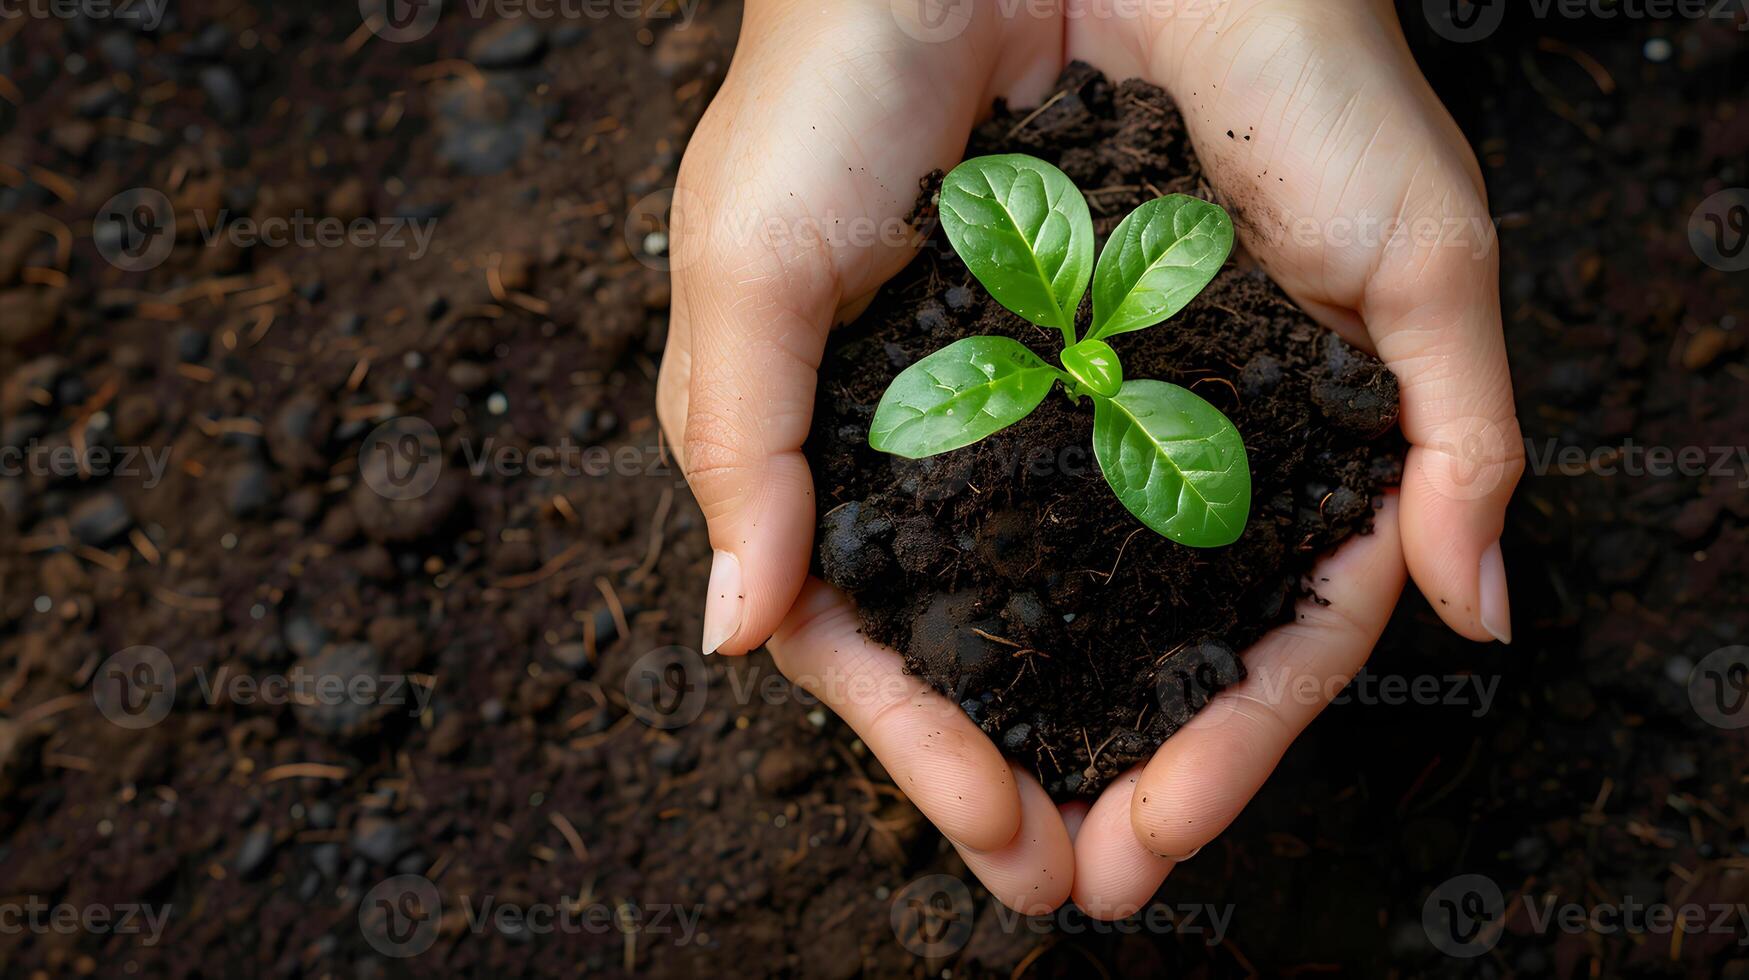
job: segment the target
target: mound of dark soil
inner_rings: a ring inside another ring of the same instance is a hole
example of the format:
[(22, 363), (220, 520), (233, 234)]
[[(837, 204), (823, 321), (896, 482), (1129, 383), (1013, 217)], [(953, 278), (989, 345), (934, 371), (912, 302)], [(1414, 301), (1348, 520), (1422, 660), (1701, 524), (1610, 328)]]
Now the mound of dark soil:
[[(837, 333), (827, 354), (809, 449), (819, 491), (818, 571), (857, 600), (868, 635), (903, 652), (910, 669), (956, 700), (1013, 757), (1033, 769), (1056, 797), (1091, 796), (1122, 770), (1146, 758), (1219, 690), (1245, 676), (1238, 652), (1289, 617), (1317, 556), (1351, 535), (1368, 533), (1379, 494), (1400, 479), (1396, 381), (1381, 364), (1310, 321), (1264, 274), (1229, 266), (1191, 306), (1162, 326), (1114, 338), (1128, 378), (1156, 378), (1189, 387), (1228, 415), (1244, 437), (1253, 473), (1252, 517), (1243, 538), (1225, 549), (1193, 550), (1155, 535), (1128, 513), (1107, 487), (1091, 452), (1092, 411), (1054, 393), (1031, 417), (974, 447), (912, 462), (874, 452), (866, 445), (870, 420), (882, 392), (903, 367), (956, 339), (979, 334), (1011, 335), (1054, 358), (1059, 339), (995, 304), (934, 229), (923, 255), (894, 280), (858, 321)], [(1026, 152), (1058, 164), (1088, 195), (1101, 241), (1132, 208), (1162, 193), (1209, 194), (1177, 109), (1163, 90), (1134, 80), (1113, 86), (1092, 69), (1076, 64), (1059, 81), (1062, 96), (1037, 116), (1003, 107), (975, 135), (967, 154)], [(937, 174), (925, 180), (920, 213), (932, 221)]]

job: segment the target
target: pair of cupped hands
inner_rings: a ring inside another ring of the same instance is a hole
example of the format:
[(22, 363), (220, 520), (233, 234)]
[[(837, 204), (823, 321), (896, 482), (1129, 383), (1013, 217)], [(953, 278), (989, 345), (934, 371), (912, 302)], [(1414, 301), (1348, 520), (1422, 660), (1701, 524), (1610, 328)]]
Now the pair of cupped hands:
[[(1124, 918), (1146, 904), (1175, 864), (1197, 853), (1235, 819), (1300, 731), (1364, 664), (1410, 575), (1449, 627), (1471, 640), (1510, 642), (1509, 600), (1499, 541), (1507, 501), (1524, 465), (1501, 326), (1497, 256), (1480, 172), (1464, 138), (1417, 69), (1389, 0), (1021, 0), (748, 0), (733, 66), (687, 149), (677, 183), (672, 239), (673, 313), (658, 385), (659, 416), (706, 518), (714, 551), (703, 629), (704, 651), (736, 655), (767, 644), (781, 670), (843, 718), (997, 899), (1026, 914), (1048, 913), (1069, 899), (1096, 918)], [(1037, 106), (1070, 60), (1086, 61), (1114, 80), (1139, 77), (1163, 86), (1179, 103), (1216, 194), (1240, 210), (1240, 242), (1304, 310), (1351, 343), (1377, 354), (1399, 379), (1408, 451), (1402, 485), (1377, 514), (1376, 530), (1327, 555), (1315, 572), (1319, 597), (1244, 654), (1251, 678), (1223, 692), (1143, 765), (1117, 778), (1093, 803), (1054, 803), (1026, 767), (1011, 764), (955, 704), (904, 671), (900, 655), (863, 637), (848, 598), (808, 575), (817, 504), (803, 447), (829, 328), (855, 316), (915, 252), (909, 236), (878, 233), (904, 224), (923, 174), (953, 168), (994, 99)]]

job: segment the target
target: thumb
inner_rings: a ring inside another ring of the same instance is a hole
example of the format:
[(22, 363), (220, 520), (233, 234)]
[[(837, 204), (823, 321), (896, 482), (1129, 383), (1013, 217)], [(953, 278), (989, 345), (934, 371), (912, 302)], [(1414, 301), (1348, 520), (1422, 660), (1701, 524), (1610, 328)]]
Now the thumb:
[(1524, 447), (1516, 416), (1500, 313), (1497, 254), (1490, 237), (1473, 252), (1451, 247), (1425, 262), (1384, 264), (1368, 285), (1362, 313), (1379, 354), (1401, 383), (1402, 429), (1410, 444), (1402, 483), (1402, 537), (1408, 566), (1423, 594), (1448, 625), (1473, 640), (1510, 642), (1512, 633), (1507, 581), (1500, 541), (1507, 505), (1525, 466)]
[(762, 643), (776, 629), (805, 582), (816, 511), (811, 474), (801, 449), (810, 425), (818, 367), (839, 294), (830, 263), (819, 253), (757, 249), (738, 255), (712, 244), (713, 235), (697, 245), (704, 253), (678, 278), (677, 316), (686, 318), (691, 339), (691, 367), (682, 445), (688, 480), (707, 522), (713, 551), (702, 635), (703, 652), (743, 653)]
[[(1024, 74), (1000, 61), (1002, 23), (987, 15), (940, 43), (904, 31), (887, 3), (846, 4), (822, 18), (816, 3), (749, 4), (730, 74), (696, 131), (682, 164), (673, 217), (674, 305), (658, 393), (659, 414), (678, 441), (687, 477), (708, 524), (713, 553), (702, 635), (704, 652), (746, 653), (774, 633), (804, 585), (817, 507), (809, 468), (803, 456), (826, 337), (842, 306), (865, 298), (915, 254), (915, 230), (908, 219), (920, 176), (957, 160), (977, 114), (994, 92), (1024, 84)], [(1029, 40), (1054, 52), (1061, 44), (1054, 33)]]

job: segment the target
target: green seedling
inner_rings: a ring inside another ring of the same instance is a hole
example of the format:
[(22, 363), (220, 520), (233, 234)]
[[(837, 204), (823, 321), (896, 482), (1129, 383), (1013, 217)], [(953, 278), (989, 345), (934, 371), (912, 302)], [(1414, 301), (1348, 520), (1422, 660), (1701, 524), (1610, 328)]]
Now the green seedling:
[[(1086, 396), (1094, 407), (1093, 448), (1101, 471), (1119, 501), (1147, 527), (1181, 544), (1208, 549), (1237, 541), (1248, 519), (1252, 483), (1245, 448), (1236, 427), (1218, 409), (1184, 387), (1153, 380), (1125, 380), (1119, 357), (1106, 338), (1157, 325), (1181, 310), (1210, 283), (1231, 253), (1234, 237), (1231, 218), (1221, 207), (1189, 196), (1172, 194), (1143, 204), (1119, 223), (1094, 265), (1094, 231), (1085, 198), (1059, 168), (1027, 155), (1007, 154), (968, 159), (946, 176), (938, 206), (946, 236), (975, 277), (1001, 305), (1036, 325), (1061, 331), (1060, 367), (1044, 360), (1019, 341), (999, 336), (972, 336), (932, 353), (904, 370), (885, 391), (871, 425), (869, 444), (876, 450), (916, 460), (966, 447), (1027, 417), (1058, 383), (1076, 404)], [(1076, 312), (1091, 281), (1092, 320), (1084, 336), (1077, 337)]]

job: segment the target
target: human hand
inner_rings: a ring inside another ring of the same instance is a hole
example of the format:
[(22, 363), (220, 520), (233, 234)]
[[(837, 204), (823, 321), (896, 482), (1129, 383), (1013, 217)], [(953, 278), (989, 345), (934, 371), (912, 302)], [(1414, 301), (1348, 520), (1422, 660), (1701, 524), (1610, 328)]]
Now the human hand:
[[(1342, 0), (1350, 20), (1313, 31), (1311, 4), (1255, 1), (1219, 5), (1223, 23), (1180, 17), (1164, 23), (1105, 18), (999, 21), (986, 8), (954, 40), (931, 45), (895, 28), (888, 4), (847, 7), (829, 23), (813, 23), (792, 3), (750, 8), (734, 70), (683, 163), (681, 189), (711, 205), (690, 235), (677, 214), (675, 311), (659, 392), (661, 413), (705, 511), (716, 550), (704, 634), (706, 650), (745, 652), (769, 633), (780, 667), (793, 677), (827, 679), (816, 692), (855, 728), (897, 781), (1001, 900), (1031, 913), (1056, 906), (1073, 883), (1077, 902), (1096, 914), (1116, 915), (1150, 896), (1171, 863), (1150, 854), (1188, 854), (1230, 821), (1317, 707), (1263, 706), (1241, 685), (1175, 737), (1136, 782), (1121, 780), (1092, 808), (1066, 807), (1067, 825), (1029, 774), (1015, 774), (957, 707), (904, 675), (898, 654), (865, 642), (843, 597), (812, 582), (780, 630), (777, 624), (804, 581), (815, 514), (809, 475), (801, 455), (827, 326), (854, 311), (912, 255), (909, 241), (770, 247), (721, 233), (716, 218), (739, 214), (795, 229), (858, 219), (891, 228), (909, 207), (917, 175), (956, 163), (972, 121), (999, 93), (1022, 105), (1042, 97), (1068, 51), (1119, 78), (1139, 74), (1165, 83), (1182, 102), (1211, 175), (1240, 213), (1241, 238), (1299, 302), (1354, 343), (1377, 349), (1403, 382), (1405, 429), (1413, 443), (1402, 504), (1409, 566), (1452, 626), (1473, 639), (1508, 632), (1497, 538), (1505, 501), (1522, 465), (1505, 373), (1491, 235), (1478, 255), (1426, 254), (1385, 241), (1270, 236), (1293, 218), (1324, 230), (1386, 202), (1372, 219), (1487, 217), (1473, 161), (1413, 67), (1384, 5)], [(1311, 608), (1246, 655), (1288, 669), (1345, 678), (1359, 668), (1397, 597), (1402, 575), (1395, 509), (1379, 516), (1380, 531), (1332, 559), (1359, 588), (1326, 592), (1342, 609)], [(1172, 761), (1232, 750), (1232, 733), (1251, 733), (1221, 782), (1179, 787)], [(1281, 156), (1268, 176), (1219, 142), (1221, 111), (1257, 115), (1248, 153)], [(1501, 449), (1479, 460), (1459, 442), (1440, 437), (1476, 421)], [(1196, 819), (1161, 838), (1157, 824), (1197, 801)], [(1196, 94), (1195, 80), (1229, 70), (1224, 92)], [(1361, 119), (1401, 143), (1349, 138)], [(1165, 795), (1146, 791), (1149, 778), (1167, 784)]]
[[(1141, 76), (1162, 85), (1178, 100), (1210, 180), (1236, 213), (1241, 242), (1302, 307), (1351, 343), (1377, 353), (1401, 383), (1402, 428), (1411, 445), (1396, 513), (1380, 512), (1378, 535), (1350, 544), (1316, 574), (1328, 607), (1302, 607), (1295, 623), (1275, 631), (1244, 656), (1251, 677), (1225, 693), (1164, 744), (1147, 765), (1114, 783), (1093, 805), (1076, 838), (1074, 898), (1094, 914), (1123, 915), (1149, 900), (1177, 856), (1192, 855), (1229, 825), (1332, 692), (1361, 667), (1398, 596), (1404, 566), (1447, 624), (1469, 639), (1511, 641), (1510, 611), (1499, 541), (1505, 508), (1524, 466), (1501, 326), (1496, 243), (1478, 167), (1464, 139), (1418, 71), (1388, 0), (1227, 0), (1184, 4), (1178, 15), (1155, 20), (1089, 16), (1071, 24), (1067, 51), (1115, 78)], [(1283, 703), (1278, 694), (1303, 678), (1313, 680), (1313, 702)], [(1401, 559), (1389, 553), (1400, 533)]]
[(1066, 900), (1073, 874), (1070, 841), (1057, 810), (1032, 775), (1013, 772), (984, 734), (952, 703), (904, 672), (900, 656), (859, 636), (854, 611), (843, 597), (815, 580), (804, 587), (817, 515), (810, 473), (801, 451), (813, 410), (817, 372), (830, 325), (853, 316), (914, 254), (917, 243), (906, 221), (925, 173), (957, 164), (974, 124), (998, 95), (1022, 105), (1042, 100), (1061, 69), (1061, 23), (1028, 17), (1005, 21), (988, 5), (949, 40), (933, 42), (926, 24), (900, 25), (903, 6), (884, 0), (839, 0), (828, 8), (784, 0), (751, 0), (728, 78), (697, 129), (682, 163), (672, 218), (673, 299), (669, 338), (658, 383), (658, 412), (708, 523), (714, 553), (701, 641), (705, 652), (744, 653), (768, 639), (780, 669), (850, 723), (903, 791), (955, 846), (1001, 901), (1027, 912), (1047, 912)]

